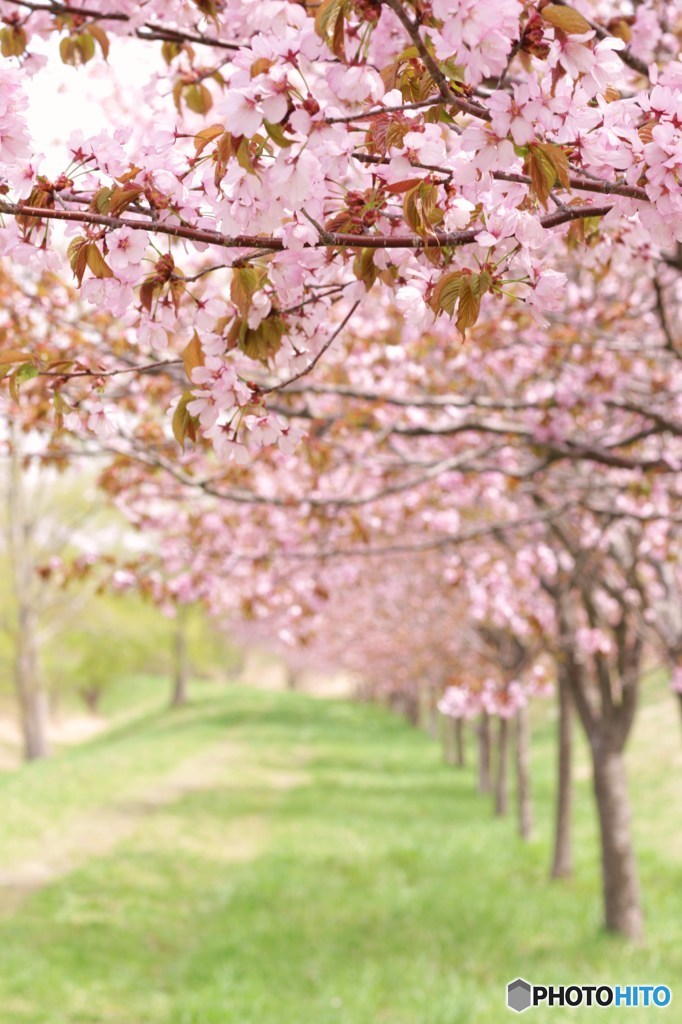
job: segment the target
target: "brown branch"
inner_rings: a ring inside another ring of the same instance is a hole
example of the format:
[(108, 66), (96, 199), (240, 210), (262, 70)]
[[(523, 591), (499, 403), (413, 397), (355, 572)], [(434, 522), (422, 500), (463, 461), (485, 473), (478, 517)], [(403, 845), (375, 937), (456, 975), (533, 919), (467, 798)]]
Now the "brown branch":
[[(572, 175), (569, 179), (571, 187), (578, 191), (586, 191), (606, 195), (616, 195), (628, 198), (649, 202), (649, 197), (643, 188), (617, 183), (613, 183), (598, 179), (586, 179), (580, 176)], [(524, 184), (531, 184), (530, 177), (521, 173), (500, 171), (490, 172), (494, 179)], [(353, 157), (362, 163), (380, 165), (386, 165), (390, 163), (389, 158), (357, 152), (352, 153)], [(452, 177), (452, 171), (445, 167), (437, 165), (426, 164), (410, 161), (412, 167), (442, 174), (447, 177)]]
[[(235, 51), (240, 50), (240, 44), (220, 39), (148, 22), (141, 28), (135, 30), (134, 35), (143, 40), (154, 40), (176, 42), (190, 42)], [(55, 15), (72, 15), (97, 21), (112, 21), (123, 23), (130, 22), (130, 16), (123, 12), (104, 12), (57, 2), (51, 3), (42, 3), (37, 0), (8, 0), (6, 1), (34, 12), (45, 12)]]
[(572, 503), (567, 503), (560, 508), (511, 520), (493, 522), (460, 534), (452, 534), (422, 541), (388, 544), (377, 547), (339, 548), (316, 551), (290, 551), (279, 549), (273, 554), (259, 553), (235, 552), (234, 556), (241, 560), (282, 560), (303, 561), (355, 557), (379, 557), (387, 555), (425, 553), (424, 552), (460, 546), (475, 540), (517, 530), (525, 527), (543, 523), (561, 515), (572, 507)]
[(350, 115), (335, 117), (327, 117), (324, 119), (325, 123), (330, 124), (350, 123), (356, 121), (370, 119), (388, 113), (399, 113), (405, 111), (417, 110), (425, 108), (430, 108), (434, 106), (442, 106), (444, 102), (441, 97), (397, 105), (380, 107)]
[(86, 377), (97, 378), (106, 378), (131, 373), (137, 373), (142, 374), (182, 364), (182, 359), (174, 359), (172, 360), (161, 360), (139, 366), (135, 365), (127, 367), (107, 370), (88, 370), (84, 369), (71, 372), (67, 371), (45, 370), (38, 373), (38, 377), (55, 377), (66, 380)]
[(429, 50), (420, 33), (419, 26), (410, 19), (399, 0), (383, 0), (384, 5), (392, 10), (405, 29), (418, 51), (423, 62), (430, 74), (444, 101), (463, 112), (468, 113), (477, 118), (489, 121), (491, 116), (483, 105), (466, 100), (453, 92), (445, 74)]
[[(628, 47), (623, 49), (614, 51), (623, 63), (640, 74), (647, 78), (649, 77), (649, 69), (646, 63), (634, 55)], [(590, 25), (599, 40), (616, 38), (606, 29), (592, 21), (583, 14), (582, 15)], [(552, 0), (555, 4), (566, 7), (573, 6), (566, 0)]]
[(306, 367), (283, 382), (267, 387), (263, 387), (259, 386), (256, 390), (259, 395), (269, 394), (274, 392), (283, 390), (293, 383), (308, 375), (316, 366), (322, 357), (328, 350), (336, 339), (346, 326), (360, 305), (359, 300), (352, 307), (344, 318), (321, 348), (318, 353)]
[[(13, 216), (97, 225), (113, 229), (122, 227), (210, 244), (225, 248), (258, 248), (270, 251), (284, 251), (283, 239), (271, 236), (246, 235), (230, 236), (204, 229), (98, 214), (91, 212), (48, 209), (25, 204), (0, 201), (0, 212)], [(345, 233), (327, 233), (324, 239), (312, 244), (312, 248), (381, 249), (416, 249), (459, 247), (474, 243), (480, 228), (444, 233), (433, 233), (425, 237), (414, 235), (357, 235)], [(611, 211), (612, 206), (587, 206), (564, 208), (539, 218), (543, 228), (550, 229), (580, 219), (604, 216)]]

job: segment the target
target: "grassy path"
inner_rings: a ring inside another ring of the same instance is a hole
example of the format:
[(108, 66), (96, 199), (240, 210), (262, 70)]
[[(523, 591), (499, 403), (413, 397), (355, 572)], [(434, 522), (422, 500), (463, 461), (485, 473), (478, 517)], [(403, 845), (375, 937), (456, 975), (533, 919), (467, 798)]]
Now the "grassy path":
[[(504, 983), (518, 974), (539, 982), (666, 982), (682, 1001), (682, 865), (680, 812), (661, 814), (661, 801), (680, 791), (670, 764), (680, 747), (665, 695), (645, 709), (631, 759), (649, 934), (645, 949), (629, 950), (599, 933), (595, 833), (587, 780), (579, 782), (577, 875), (566, 885), (546, 881), (552, 765), (549, 725), (536, 729), (533, 764), (539, 826), (537, 838), (525, 849), (515, 836), (512, 821), (492, 820), (488, 803), (474, 794), (471, 773), (445, 768), (430, 740), (377, 709), (234, 689), (213, 698), (209, 692), (181, 714), (153, 713), (54, 761), (0, 778), (0, 884), (30, 875), (29, 866), (42, 865), (44, 874), (23, 887), (21, 900), (0, 902), (0, 1022), (6, 1024), (482, 1024), (512, 1019), (503, 1004)], [(550, 1021), (620, 1020), (618, 1011), (555, 1011)], [(627, 1019), (638, 1024), (666, 1011), (630, 1010)]]

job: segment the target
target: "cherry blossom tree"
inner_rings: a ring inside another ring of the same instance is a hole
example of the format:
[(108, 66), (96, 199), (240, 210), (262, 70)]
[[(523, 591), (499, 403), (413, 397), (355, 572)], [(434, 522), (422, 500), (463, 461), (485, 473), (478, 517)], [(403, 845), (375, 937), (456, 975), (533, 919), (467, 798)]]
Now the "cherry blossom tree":
[[(578, 0), (578, 4), (438, 0), (436, 4), (326, 0), (314, 10), (289, 2), (194, 0), (190, 3), (67, 3), (3, 0), (2, 213), (1, 251), (13, 261), (38, 267), (68, 262), (84, 299), (121, 318), (123, 328), (164, 359), (190, 346), (188, 383), (175, 397), (174, 430), (181, 441), (204, 435), (223, 459), (248, 460), (248, 446), (276, 443), (289, 452), (299, 436), (270, 406), (285, 384), (309, 375), (332, 346), (354, 351), (351, 329), (384, 303), (393, 302), (423, 329), (451, 317), (462, 334), (507, 293), (537, 317), (562, 304), (565, 246), (589, 239), (598, 253), (655, 262), (672, 258), (682, 234), (682, 208), (676, 183), (681, 135), (677, 117), (682, 78), (672, 5)], [(24, 116), (26, 80), (47, 75), (56, 60), (72, 66), (83, 83), (109, 63), (114, 82), (137, 48), (159, 48), (159, 68), (108, 112), (109, 126), (89, 138), (79, 135), (76, 111), (63, 158), (40, 161), (41, 138), (30, 138)], [(108, 430), (107, 405), (99, 391), (91, 404), (78, 405), (82, 428)]]
[[(55, 459), (75, 441), (111, 454), (102, 482), (133, 522), (163, 537), (161, 562), (140, 575), (160, 601), (203, 601), (218, 614), (239, 614), (315, 651), (357, 660), (386, 686), (441, 695), (452, 675), (450, 643), (427, 639), (439, 617), (427, 588), (411, 608), (422, 639), (410, 649), (412, 623), (394, 614), (390, 580), (361, 591), (353, 633), (327, 613), (333, 596), (359, 581), (367, 555), (411, 559), (421, 573), (433, 556), (437, 578), (458, 580), (472, 602), (468, 652), (480, 627), (525, 649), (544, 634), (590, 741), (602, 835), (606, 924), (634, 938), (641, 932), (641, 913), (630, 837), (622, 752), (633, 718), (645, 639), (658, 614), (655, 566), (673, 552), (680, 464), (680, 191), (682, 65), (674, 3), (437, 0), (433, 3), (326, 0), (317, 8), (275, 0), (68, 4), (2, 0), (3, 105), (0, 115), (1, 253), (39, 280), (66, 266), (76, 282), (60, 306), (71, 323), (89, 305), (97, 324), (79, 335), (45, 336), (1, 355), (9, 384), (41, 425), (53, 409)], [(161, 50), (158, 70), (111, 110), (111, 126), (87, 138), (75, 128), (63, 155), (41, 162), (23, 119), (25, 85), (63, 60), (83, 81), (107, 59), (115, 83), (124, 59), (150, 45)], [(358, 641), (377, 603), (386, 608), (381, 644)], [(30, 288), (20, 315), (39, 320)], [(482, 768), (489, 710), (482, 706)]]

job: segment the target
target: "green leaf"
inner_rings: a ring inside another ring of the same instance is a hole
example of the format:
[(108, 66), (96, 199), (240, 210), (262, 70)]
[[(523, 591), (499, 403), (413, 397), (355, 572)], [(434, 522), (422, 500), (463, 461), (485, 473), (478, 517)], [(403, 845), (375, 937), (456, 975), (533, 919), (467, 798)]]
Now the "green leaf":
[(285, 324), (281, 317), (274, 315), (263, 320), (256, 329), (249, 328), (246, 323), (241, 323), (238, 339), (239, 348), (250, 358), (261, 362), (266, 365), (277, 352), (281, 346), (282, 338), (285, 332)]
[(276, 144), (282, 148), (287, 148), (293, 145), (293, 141), (286, 136), (283, 127), (279, 124), (275, 124), (265, 121), (264, 124), (265, 129), (268, 135)]
[(202, 83), (193, 83), (184, 90), (184, 97), (187, 107), (195, 113), (204, 115), (210, 110), (213, 105), (213, 98), (209, 89)]
[(0, 51), (4, 57), (20, 56), (25, 52), (27, 40), (26, 34), (24, 30), (21, 26), (9, 26), (0, 30)]

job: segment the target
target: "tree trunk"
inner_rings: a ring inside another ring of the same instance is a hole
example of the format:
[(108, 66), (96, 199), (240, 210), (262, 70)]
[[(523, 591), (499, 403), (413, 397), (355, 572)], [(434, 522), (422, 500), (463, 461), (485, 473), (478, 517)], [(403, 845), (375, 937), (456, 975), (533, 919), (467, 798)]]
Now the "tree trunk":
[(180, 606), (177, 611), (174, 641), (174, 680), (171, 707), (178, 708), (186, 705), (188, 698), (189, 666), (187, 644), (187, 607)]
[(495, 786), (495, 815), (500, 816), (506, 815), (508, 807), (508, 781), (507, 772), (509, 723), (507, 718), (500, 717), (499, 722), (498, 737), (497, 768)]
[(87, 710), (93, 715), (97, 714), (102, 695), (102, 690), (96, 687), (86, 687), (79, 689), (78, 693), (86, 706)]
[(572, 777), (572, 749), (573, 709), (570, 689), (564, 673), (560, 666), (558, 676), (559, 700), (557, 774), (554, 845), (551, 872), (551, 878), (569, 877), (573, 870), (571, 817), (573, 782)]
[(488, 713), (484, 711), (481, 714), (478, 729), (478, 791), (482, 794), (488, 794), (491, 790), (491, 763), (490, 740), (490, 721)]
[(443, 759), (446, 764), (451, 765), (455, 763), (455, 720), (449, 715), (441, 715), (441, 732), (443, 748)]
[(466, 762), (464, 735), (464, 721), (461, 717), (454, 720), (455, 742), (455, 762), (458, 767), (464, 767)]
[(677, 694), (679, 707), (681, 716), (682, 716), (682, 692), (678, 692)]
[(592, 747), (594, 775), (594, 788), (597, 805), (601, 839), (604, 906), (604, 922), (607, 930), (619, 933), (634, 941), (641, 940), (643, 933), (643, 919), (634, 851), (631, 833), (630, 811), (625, 766), (622, 752), (609, 749), (607, 745), (597, 742)]
[(16, 633), (14, 637), (14, 681), (21, 721), (25, 760), (34, 760), (48, 756), (50, 752), (47, 730), (48, 716), (48, 698), (41, 684), (35, 601), (35, 580), (31, 549), (32, 524), (28, 512), (24, 491), (21, 462), (17, 447), (17, 427), (12, 423), (10, 428), (11, 444), (9, 475), (7, 490), (7, 524), (13, 597), (16, 605)]
[(419, 719), (420, 727), (424, 729), (428, 735), (437, 740), (439, 725), (438, 719), (439, 715), (436, 702), (432, 693), (428, 688), (422, 687), (419, 692)]
[(516, 721), (516, 757), (517, 779), (517, 794), (519, 822), (519, 831), (521, 838), (527, 841), (531, 838), (532, 830), (532, 805), (530, 771), (530, 735), (528, 715), (528, 708), (520, 707), (517, 712)]
[(297, 691), (299, 683), (298, 682), (298, 673), (290, 666), (286, 666), (286, 687), (287, 691), (293, 692)]
[(48, 716), (48, 698), (43, 688), (39, 685), (37, 657), (33, 646), (30, 627), (25, 634), (19, 638), (19, 646), (15, 666), (15, 682), (20, 711), (25, 760), (30, 761), (48, 757), (50, 750), (47, 732)]

